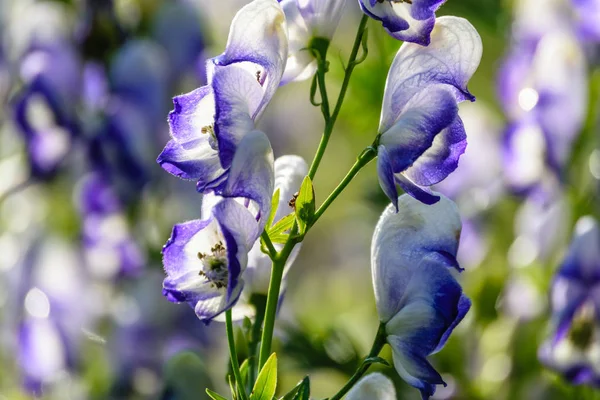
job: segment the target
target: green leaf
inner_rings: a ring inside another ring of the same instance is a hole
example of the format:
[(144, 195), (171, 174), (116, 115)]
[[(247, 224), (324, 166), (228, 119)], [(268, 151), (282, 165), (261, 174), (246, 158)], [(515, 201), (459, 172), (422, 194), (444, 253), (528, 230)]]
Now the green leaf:
[(377, 364), (382, 364), (389, 367), (391, 366), (388, 361), (380, 357), (370, 357), (364, 360), (364, 364), (374, 364), (379, 363)]
[(226, 400), (228, 399), (224, 397), (213, 391), (209, 389), (206, 389), (206, 392), (211, 399), (216, 400)]
[(240, 372), (244, 386), (246, 386), (248, 383), (249, 363), (247, 358), (241, 365), (240, 368)]
[(298, 196), (295, 202), (295, 214), (301, 234), (305, 232), (307, 227), (311, 224), (315, 211), (315, 205), (314, 190), (312, 182), (308, 175), (304, 179), (300, 188)]
[(289, 392), (279, 400), (308, 400), (310, 393), (310, 381), (308, 376), (301, 381)]
[(266, 226), (268, 230), (271, 226), (274, 220), (274, 218), (278, 209), (279, 202), (280, 198), (280, 189), (278, 188), (275, 192), (272, 198), (271, 209), (270, 214), (268, 218), (265, 226)]
[(250, 397), (250, 400), (272, 400), (275, 394), (277, 381), (277, 358), (275, 353), (273, 353), (266, 362), (259, 374)]
[(285, 232), (291, 229), (293, 225), (295, 218), (294, 214), (289, 214), (278, 221), (268, 232), (269, 236), (274, 243), (278, 243), (277, 238), (281, 237), (286, 235)]
[[(233, 400), (237, 400), (238, 396), (238, 392), (236, 390), (236, 386), (234, 383), (234, 379), (232, 375), (228, 375), (227, 377), (229, 385)], [(244, 390), (244, 388), (241, 389)]]

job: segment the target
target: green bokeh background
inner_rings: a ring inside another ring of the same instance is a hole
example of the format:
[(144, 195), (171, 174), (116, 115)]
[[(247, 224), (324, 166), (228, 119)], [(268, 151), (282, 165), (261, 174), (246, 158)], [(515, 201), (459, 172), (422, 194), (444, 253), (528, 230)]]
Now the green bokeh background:
[[(600, 69), (591, 65), (589, 117), (575, 147), (567, 175), (567, 195), (570, 211), (564, 239), (545, 262), (536, 262), (518, 269), (509, 267), (507, 255), (514, 240), (514, 217), (522, 199), (507, 194), (484, 214), (484, 234), (490, 250), (478, 267), (466, 270), (460, 277), (466, 293), (473, 301), (473, 307), (467, 318), (456, 330), (443, 351), (433, 357), (433, 362), (448, 383), (448, 388), (439, 388), (438, 398), (469, 399), (583, 399), (600, 398), (592, 389), (571, 387), (541, 366), (537, 359), (537, 347), (549, 335), (547, 292), (553, 273), (566, 249), (572, 227), (579, 216), (598, 212), (597, 181), (589, 171), (589, 157), (598, 147), (598, 96), (600, 92)], [(306, 375), (310, 375), (313, 398), (329, 397), (340, 388), (370, 348), (378, 323), (370, 277), (370, 238), (379, 216), (388, 201), (379, 188), (374, 162), (363, 170), (309, 234), (289, 277), (287, 293), (276, 330), (275, 349), (279, 356), (280, 394), (291, 388)], [(369, 57), (355, 71), (344, 105), (322, 165), (314, 181), (317, 203), (321, 202), (345, 174), (361, 151), (372, 142), (377, 130), (387, 70), (399, 46), (398, 42), (387, 35), (375, 21), (369, 21)], [(437, 15), (457, 15), (468, 19), (477, 29), (483, 40), (483, 60), (468, 88), (501, 123), (504, 119), (496, 98), (496, 73), (509, 44), (512, 1), (488, 0), (448, 0)], [(286, 86), (277, 93), (259, 126), (272, 139), (276, 156), (295, 152), (310, 160), (317, 146), (323, 125), (319, 109), (309, 104), (310, 81)], [(181, 388), (178, 399), (204, 399), (204, 394), (190, 388), (202, 388), (200, 376), (208, 374), (213, 380), (214, 389), (224, 394), (227, 389), (224, 379), (227, 354), (222, 344), (209, 351), (182, 355), (166, 364), (163, 381)], [(48, 198), (50, 212), (45, 217), (50, 235), (58, 235), (76, 242), (78, 233), (77, 213), (69, 203), (72, 195), (68, 176), (40, 189)], [(342, 60), (347, 59), (360, 14), (355, 0), (348, 0), (348, 6), (329, 53), (330, 71), (327, 77), (330, 98), (335, 98), (343, 77)], [(229, 23), (235, 11), (244, 1), (202, 0), (201, 5), (207, 11), (202, 20), (203, 28), (210, 40), (207, 57), (219, 54), (225, 45)], [(532, 286), (543, 304), (543, 312), (531, 320), (523, 321), (507, 314), (501, 306), (506, 283), (513, 278), (525, 279)], [(106, 348), (84, 346), (83, 380), (91, 389), (90, 398), (104, 399), (112, 377)], [(178, 217), (161, 213), (169, 204), (162, 204), (160, 198), (151, 198), (131, 214), (155, 220), (158, 231), (158, 240), (145, 239), (150, 245), (150, 270), (160, 270), (160, 248)], [(0, 374), (0, 400), (28, 398), (18, 392), (14, 354), (3, 352)], [(405, 384), (392, 369), (380, 365), (371, 367), (391, 377), (397, 386), (399, 399), (419, 399), (418, 391)], [(144, 15), (153, 13), (160, 4), (160, 0), (134, 0)], [(215, 322), (214, 333), (224, 336), (224, 326)], [(392, 361), (387, 348), (381, 355)], [(130, 398), (158, 398), (139, 394)], [(144, 35), (143, 18), (138, 31)], [(182, 87), (182, 93), (194, 87)]]

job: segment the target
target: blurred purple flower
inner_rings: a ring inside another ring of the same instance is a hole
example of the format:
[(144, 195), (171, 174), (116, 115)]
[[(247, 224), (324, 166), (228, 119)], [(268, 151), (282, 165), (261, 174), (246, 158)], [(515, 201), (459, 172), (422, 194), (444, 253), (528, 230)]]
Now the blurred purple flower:
[(598, 295), (600, 287), (600, 228), (597, 221), (591, 215), (579, 219), (575, 228), (575, 234), (565, 259), (558, 271), (552, 284), (551, 296), (555, 330), (553, 336), (539, 348), (539, 358), (546, 366), (556, 371), (574, 384), (583, 384), (600, 386), (600, 376), (598, 372), (598, 351), (600, 351), (600, 305)]
[(126, 218), (123, 212), (120, 200), (115, 193), (108, 178), (101, 171), (96, 171), (83, 178), (79, 194), (79, 204), (83, 227), (82, 239), (84, 255), (88, 266), (93, 274), (102, 279), (110, 279), (120, 276), (134, 276), (140, 273), (146, 262), (144, 255), (132, 235)]
[(425, 188), (441, 181), (457, 168), (459, 158), (466, 148), (466, 135), (462, 121), (458, 115), (458, 102), (468, 99), (473, 101), (474, 97), (467, 91), (467, 83), (479, 64), (482, 51), (481, 39), (473, 26), (465, 19), (454, 17), (440, 17), (429, 47), (423, 47), (409, 43), (403, 44), (397, 54), (388, 74), (384, 96), (379, 130), (381, 134), (378, 150), (378, 172), (381, 188), (395, 205), (397, 200), (396, 183), (412, 196), (430, 205), (440, 199)]
[(88, 284), (87, 276), (79, 268), (79, 254), (63, 241), (55, 238), (39, 242), (34, 242), (19, 270), (19, 294), (15, 297), (20, 304), (15, 304), (15, 308), (22, 311), (17, 317), (17, 355), (25, 389), (31, 393), (41, 395), (44, 391), (44, 386), (51, 385), (61, 378), (61, 374), (73, 372), (76, 365), (81, 344), (98, 314), (95, 305), (98, 300)]
[(156, 12), (152, 27), (153, 36), (156, 40), (166, 51), (168, 55), (170, 80), (173, 81), (190, 72), (194, 73), (199, 81), (204, 79), (204, 60), (202, 56), (205, 46), (204, 36), (202, 30), (203, 26), (197, 8), (185, 2), (164, 3), (161, 8)]
[(398, 200), (398, 213), (391, 204), (383, 213), (376, 227), (371, 247), (372, 273), (376, 302), (380, 321), (385, 324), (388, 342), (392, 348), (395, 368), (401, 377), (409, 384), (420, 390), (423, 399), (427, 399), (434, 394), (436, 385), (445, 384), (441, 376), (427, 360), (428, 356), (441, 350), (452, 332), (469, 310), (471, 302), (463, 293), (461, 287), (451, 274), (450, 269), (459, 268), (456, 258), (461, 227), (460, 217), (456, 205), (442, 194), (438, 203), (428, 206), (404, 194)]
[[(498, 81), (498, 92), (503, 107), (509, 119), (504, 142), (506, 180), (517, 192), (525, 192), (540, 183), (544, 174), (550, 172), (561, 178), (564, 164), (568, 161), (572, 143), (582, 127), (587, 110), (587, 70), (584, 52), (574, 33), (573, 23), (568, 8), (552, 4), (542, 10), (527, 1), (518, 10), (514, 28), (514, 38), (512, 47), (499, 72)], [(534, 148), (532, 156), (530, 148)]]
[(78, 99), (81, 80), (81, 64), (74, 50), (68, 43), (56, 42), (48, 45), (32, 47), (21, 61), (21, 74), (24, 84), (23, 88), (18, 95), (14, 105), (15, 121), (24, 138), (32, 176), (41, 179), (51, 178), (61, 165), (71, 149), (73, 138), (79, 134), (79, 128), (75, 113), (74, 99)]
[(571, 0), (572, 3), (575, 10), (576, 18), (575, 24), (581, 39), (585, 41), (596, 42), (600, 41), (600, 3), (596, 0)]
[(420, 45), (426, 46), (430, 44), (430, 35), (436, 23), (435, 11), (447, 0), (359, 0), (360, 8), (370, 17), (381, 22), (386, 31), (393, 37), (399, 40), (416, 43)]

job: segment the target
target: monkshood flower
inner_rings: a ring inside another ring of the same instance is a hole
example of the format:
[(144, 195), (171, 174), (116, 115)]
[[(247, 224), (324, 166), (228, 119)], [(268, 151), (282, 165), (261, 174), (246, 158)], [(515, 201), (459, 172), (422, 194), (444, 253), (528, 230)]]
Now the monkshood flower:
[(169, 114), (169, 123), (172, 138), (156, 161), (168, 172), (183, 179), (197, 180), (197, 187), (200, 192), (219, 189), (226, 179), (239, 143), (247, 133), (253, 130), (256, 119), (260, 117), (279, 85), (287, 57), (287, 38), (285, 28), (285, 17), (277, 0), (255, 0), (241, 9), (236, 15), (232, 23), (225, 52), (207, 62), (208, 85), (174, 98), (175, 109)]
[(380, 373), (372, 373), (361, 379), (348, 393), (345, 400), (397, 400), (395, 388), (392, 381), (384, 375)]
[(53, 176), (69, 152), (74, 137), (78, 134), (78, 130), (73, 99), (77, 98), (81, 72), (79, 59), (70, 45), (64, 42), (56, 42), (48, 45), (32, 47), (21, 62), (21, 75), (24, 85), (14, 104), (14, 113), (16, 125), (23, 135), (32, 176), (41, 179), (47, 179)]
[(286, 16), (289, 40), (289, 51), (284, 73), (281, 81), (282, 85), (292, 81), (300, 81), (310, 78), (317, 71), (317, 60), (309, 48), (313, 38), (324, 39), (329, 42), (332, 38), (339, 23), (346, 0), (284, 0), (280, 3)]
[(398, 198), (398, 213), (393, 205), (388, 206), (381, 216), (374, 233), (371, 250), (371, 268), (377, 308), (380, 320), (385, 326), (388, 344), (392, 347), (394, 366), (401, 377), (409, 384), (420, 390), (423, 399), (428, 399), (435, 391), (436, 384), (444, 384), (442, 377), (427, 360), (428, 356), (441, 350), (452, 332), (469, 310), (471, 302), (463, 293), (461, 287), (449, 271), (458, 267), (456, 256), (461, 227), (461, 222), (456, 205), (442, 194), (438, 203), (428, 206), (407, 195)]
[(120, 200), (114, 191), (109, 178), (106, 174), (99, 170), (83, 178), (79, 193), (79, 206), (83, 224), (82, 240), (84, 256), (90, 271), (96, 276), (103, 279), (110, 279), (120, 276), (131, 276), (139, 274), (144, 266), (146, 260), (139, 246), (133, 237)]
[(262, 232), (270, 211), (270, 201), (273, 191), (273, 158), (270, 144), (263, 132), (253, 131), (245, 136), (242, 140), (233, 160), (222, 194), (224, 198), (213, 197), (213, 204), (209, 215), (204, 215), (202, 220), (193, 220), (174, 226), (171, 237), (163, 248), (163, 262), (167, 277), (163, 283), (163, 294), (172, 302), (187, 302), (193, 307), (199, 319), (208, 322), (221, 313), (231, 308), (240, 296), (244, 283), (242, 275), (248, 263), (248, 253)]
[(577, 221), (574, 237), (567, 254), (552, 283), (551, 298), (555, 331), (551, 338), (539, 348), (539, 358), (546, 366), (556, 371), (574, 384), (583, 384), (600, 386), (600, 361), (598, 357), (600, 350), (600, 304), (598, 298), (600, 287), (600, 228), (597, 221), (592, 216), (586, 216)]
[(412, 196), (429, 205), (439, 200), (427, 187), (440, 182), (457, 168), (459, 158), (466, 148), (466, 133), (461, 119), (458, 115), (458, 102), (475, 99), (467, 89), (467, 83), (477, 68), (482, 55), (482, 43), (477, 31), (467, 20), (455, 17), (439, 17), (431, 36), (431, 43), (427, 48), (407, 42), (401, 46), (392, 64), (387, 78), (379, 130), (380, 134), (378, 150), (378, 172), (381, 188), (395, 205), (398, 197), (396, 183)]
[(18, 266), (18, 295), (13, 297), (21, 304), (15, 304), (14, 309), (23, 311), (16, 317), (15, 330), (18, 334), (16, 346), (17, 358), (25, 389), (32, 394), (41, 395), (46, 386), (54, 386), (65, 372), (74, 372), (77, 364), (82, 342), (97, 316), (98, 294), (91, 288), (84, 272), (79, 268), (80, 260), (76, 250), (65, 241), (54, 237), (32, 245), (22, 264)]
[(393, 37), (399, 40), (416, 43), (425, 46), (429, 45), (430, 41), (430, 35), (436, 23), (435, 11), (447, 0), (358, 0), (363, 11), (370, 17), (381, 22), (386, 31)]

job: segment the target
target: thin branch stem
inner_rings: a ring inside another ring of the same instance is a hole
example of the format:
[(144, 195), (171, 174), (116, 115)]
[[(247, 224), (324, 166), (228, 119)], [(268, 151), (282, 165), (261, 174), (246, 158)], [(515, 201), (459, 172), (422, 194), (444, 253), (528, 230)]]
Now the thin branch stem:
[(349, 380), (339, 392), (329, 400), (339, 400), (358, 382), (371, 366), (372, 362), (368, 362), (369, 358), (377, 357), (386, 343), (386, 338), (385, 325), (381, 322), (373, 344), (371, 349), (367, 357), (363, 361), (357, 370)]
[(269, 251), (269, 256), (272, 260), (276, 258), (277, 256), (277, 251), (274, 246), (274, 245), (265, 229), (261, 234), (261, 238), (266, 246), (268, 251)]
[(348, 173), (322, 204), (316, 212), (311, 223), (311, 227), (316, 222), (333, 202), (341, 193), (353, 179), (357, 175), (359, 171), (377, 156), (377, 150), (373, 147), (368, 147), (359, 157)]
[(235, 343), (233, 328), (232, 315), (231, 309), (226, 311), (226, 328), (231, 361), (233, 371), (238, 390), (241, 396), (242, 400), (248, 400), (248, 398), (241, 374), (238, 359)]
[(259, 371), (265, 364), (271, 353), (271, 348), (277, 309), (279, 301), (280, 289), (285, 265), (290, 254), (298, 240), (296, 234), (297, 228), (295, 225), (291, 231), (290, 236), (283, 249), (273, 261), (272, 271), (266, 306), (265, 319), (261, 343), (259, 359)]
[[(313, 180), (319, 166), (323, 157), (336, 121), (341, 109), (350, 81), (353, 70), (357, 64), (356, 59), (362, 43), (362, 39), (365, 31), (368, 20), (368, 16), (363, 14), (356, 36), (347, 67), (346, 66), (344, 78), (333, 113), (329, 117), (325, 119), (325, 126), (323, 134), (320, 141), (319, 146), (310, 167), (308, 176)], [(321, 89), (321, 95), (324, 104), (327, 96), (323, 97), (323, 92), (327, 93), (324, 84), (324, 71), (319, 79), (319, 85)], [(318, 74), (322, 72), (320, 62)], [(323, 84), (321, 84), (321, 77), (323, 80)]]
[(250, 303), (256, 308), (255, 320), (251, 334), (251, 339), (248, 345), (249, 349), (249, 373), (248, 380), (249, 388), (251, 391), (257, 376), (258, 354), (258, 347), (262, 330), (262, 325), (264, 320), (267, 298), (264, 294), (254, 294), (251, 296)]

